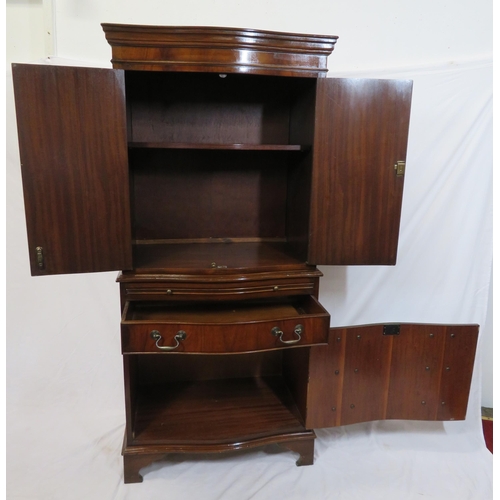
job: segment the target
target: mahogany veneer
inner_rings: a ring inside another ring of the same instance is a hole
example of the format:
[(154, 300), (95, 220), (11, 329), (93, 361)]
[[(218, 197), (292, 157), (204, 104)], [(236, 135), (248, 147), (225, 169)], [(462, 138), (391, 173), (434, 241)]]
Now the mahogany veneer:
[(333, 36), (309, 35), (246, 29), (210, 27), (147, 26), (102, 24), (106, 37), (113, 50), (113, 65), (118, 68), (157, 71), (189, 71), (264, 74), (287, 76), (319, 76), (327, 72), (326, 61), (339, 37)]
[[(109, 70), (51, 66), (13, 64), (13, 74), (26, 216), (32, 275), (53, 274), (128, 269), (132, 267), (131, 230), (129, 196), (129, 175), (121, 166), (127, 162), (126, 112), (124, 97), (124, 77)], [(36, 247), (41, 247), (44, 259), (41, 267), (37, 261)], [(95, 111), (106, 108), (106, 117)], [(81, 223), (86, 220), (92, 220), (92, 225)]]
[(411, 81), (324, 78), (337, 37), (230, 28), (102, 25), (112, 49), (113, 70), (14, 64), (13, 71), (32, 275), (120, 270), (125, 401), (124, 482), (141, 482), (140, 469), (172, 452), (219, 452), (276, 444), (300, 455), (297, 465), (313, 464), (315, 435), (312, 429), (386, 418), (453, 420), (465, 418), (478, 330), (477, 325), (372, 325), (329, 329), (329, 313), (317, 302), (321, 273), (315, 265), (394, 265), (396, 261), (412, 91)]
[(312, 348), (310, 356), (310, 372), (306, 426), (310, 428), (330, 427), (374, 420), (395, 419), (430, 420), (465, 420), (469, 389), (478, 335), (478, 325), (456, 325), (400, 324), (398, 335), (384, 335), (384, 325), (373, 325), (331, 329), (327, 348)]
[[(175, 351), (179, 353), (233, 353), (275, 349), (282, 349), (286, 346), (301, 347), (309, 345), (326, 344), (330, 316), (312, 296), (305, 296), (300, 299), (258, 302), (212, 303), (174, 302), (172, 306), (159, 302), (132, 302), (126, 304), (122, 318), (122, 349), (124, 353), (159, 352), (157, 338), (152, 338), (151, 332), (156, 331), (161, 337), (161, 345), (175, 345), (177, 332), (181, 331), (186, 334)], [(278, 328), (281, 334), (277, 336), (273, 334), (273, 328)], [(295, 332), (300, 325), (300, 333)]]

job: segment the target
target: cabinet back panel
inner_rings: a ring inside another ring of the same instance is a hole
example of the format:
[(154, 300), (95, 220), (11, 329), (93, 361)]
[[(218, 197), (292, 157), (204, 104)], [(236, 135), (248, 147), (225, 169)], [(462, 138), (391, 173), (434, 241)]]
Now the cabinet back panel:
[(152, 240), (206, 238), (281, 238), (285, 237), (287, 157), (284, 153), (224, 151), (164, 150), (137, 149), (130, 152), (130, 162), (132, 169), (134, 199), (133, 203), (135, 238)]
[(202, 74), (127, 72), (126, 78), (128, 107), (131, 120), (130, 141), (139, 142), (211, 143), (222, 144), (289, 144), (289, 132), (290, 107), (302, 90), (313, 83), (308, 79), (287, 79), (247, 75), (228, 75), (222, 79), (218, 74)]
[(127, 356), (137, 359), (139, 368), (137, 380), (140, 385), (145, 385), (188, 380), (209, 380), (229, 378), (258, 377), (281, 374), (282, 350), (269, 352), (233, 355), (234, 356), (220, 355), (198, 355), (168, 354), (132, 355)]

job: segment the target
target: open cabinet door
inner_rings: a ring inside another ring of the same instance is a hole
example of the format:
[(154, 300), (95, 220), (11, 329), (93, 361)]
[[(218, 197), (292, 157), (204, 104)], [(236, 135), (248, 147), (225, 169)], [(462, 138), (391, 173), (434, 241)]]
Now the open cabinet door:
[(309, 264), (340, 265), (394, 265), (396, 261), (411, 101), (412, 81), (397, 80), (334, 79), (318, 79), (317, 86), (313, 156), (313, 168), (308, 260)]
[(478, 325), (377, 324), (342, 328), (330, 328), (329, 345), (311, 348), (309, 361), (310, 371), (307, 398), (306, 428), (330, 427), (384, 419), (429, 420), (464, 420), (466, 415), (479, 329)]
[(32, 275), (75, 273), (127, 269), (132, 267), (131, 231), (124, 74), (122, 70), (14, 64), (13, 76), (29, 248)]

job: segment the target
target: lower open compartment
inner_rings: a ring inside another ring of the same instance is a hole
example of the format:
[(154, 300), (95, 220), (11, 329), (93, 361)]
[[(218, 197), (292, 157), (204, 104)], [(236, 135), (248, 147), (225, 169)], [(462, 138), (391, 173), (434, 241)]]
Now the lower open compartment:
[(259, 353), (228, 355), (145, 354), (124, 356), (126, 388), (127, 423), (124, 456), (127, 482), (140, 481), (139, 468), (161, 459), (169, 453), (216, 453), (275, 444), (299, 453), (298, 465), (312, 465), (314, 452), (314, 432), (305, 428), (303, 417), (297, 407), (294, 391), (295, 384), (289, 383), (284, 366), (286, 355), (279, 351)]
[(177, 444), (194, 443), (213, 446), (240, 443), (284, 433), (299, 432), (305, 430), (295, 409), (286, 385), (280, 376), (200, 381), (185, 381), (168, 384), (158, 384), (142, 388), (136, 402), (136, 406), (133, 442), (137, 444)]

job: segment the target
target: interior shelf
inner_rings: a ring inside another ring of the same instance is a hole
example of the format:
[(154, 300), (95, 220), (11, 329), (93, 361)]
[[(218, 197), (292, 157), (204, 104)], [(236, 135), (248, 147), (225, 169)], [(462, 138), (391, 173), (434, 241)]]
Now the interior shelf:
[(291, 248), (286, 242), (278, 241), (270, 241), (210, 242), (203, 240), (196, 242), (185, 242), (181, 240), (174, 240), (174, 242), (143, 243), (134, 245), (134, 252), (135, 272), (140, 273), (147, 273), (174, 270), (178, 272), (186, 272), (214, 270), (218, 272), (231, 271), (238, 269), (249, 271), (256, 270), (263, 271), (279, 269), (304, 269), (308, 267), (304, 261), (297, 257)]
[(199, 444), (228, 444), (306, 431), (282, 377), (275, 377), (264, 377), (180, 382), (143, 387), (139, 392), (136, 405), (134, 432), (133, 445), (198, 443)]
[(295, 144), (257, 144), (235, 143), (230, 144), (208, 143), (168, 142), (156, 141), (158, 142), (134, 142), (136, 141), (128, 143), (129, 148), (140, 149), (140, 148), (163, 149), (189, 149), (212, 150), (234, 150), (257, 151), (306, 151), (310, 149), (311, 146)]

